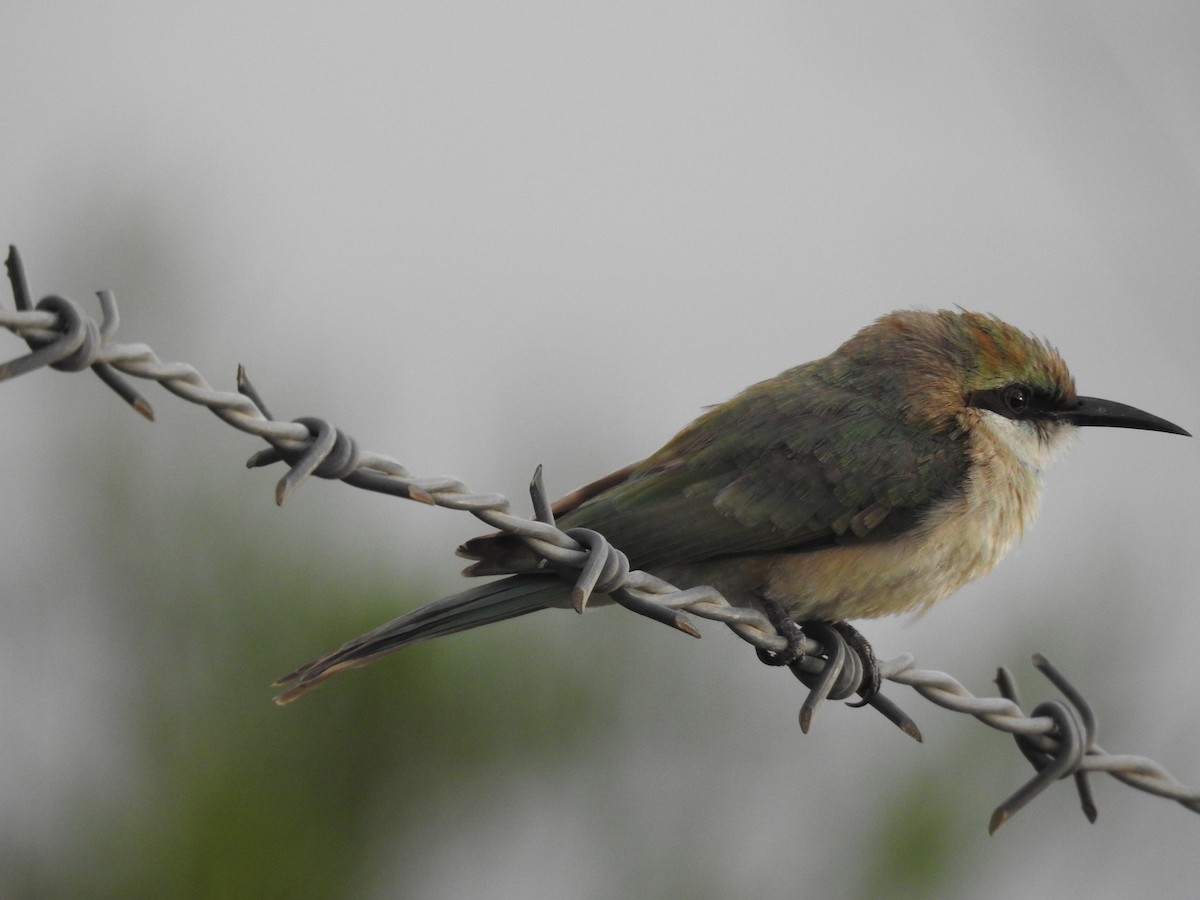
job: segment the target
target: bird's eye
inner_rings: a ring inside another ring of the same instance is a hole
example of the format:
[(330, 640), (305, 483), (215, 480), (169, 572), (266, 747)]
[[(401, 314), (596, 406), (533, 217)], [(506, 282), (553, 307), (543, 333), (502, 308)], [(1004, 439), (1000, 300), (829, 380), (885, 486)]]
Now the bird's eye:
[(1020, 416), (1027, 411), (1030, 399), (1030, 391), (1026, 386), (1019, 384), (1012, 384), (1003, 389), (1002, 398), (1007, 409), (1015, 416)]

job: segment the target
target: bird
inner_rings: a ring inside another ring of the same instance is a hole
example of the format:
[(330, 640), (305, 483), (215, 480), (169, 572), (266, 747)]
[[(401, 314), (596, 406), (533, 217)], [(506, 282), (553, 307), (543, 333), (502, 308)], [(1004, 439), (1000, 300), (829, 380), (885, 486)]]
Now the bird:
[[(1110, 426), (1191, 436), (1178, 425), (1123, 403), (1077, 395), (1073, 378), (1057, 349), (992, 315), (956, 310), (895, 310), (863, 328), (827, 356), (786, 370), (705, 411), (652, 455), (565, 495), (551, 507), (560, 529), (593, 528), (640, 568), (683, 588), (705, 585), (717, 589), (731, 604), (764, 610), (777, 627), (813, 622), (839, 623), (925, 610), (963, 585), (988, 573), (1032, 524), (1041, 505), (1043, 469), (1068, 446), (1080, 426)], [(548, 608), (571, 608), (571, 586), (518, 536), (496, 532), (465, 542), (457, 553), (472, 561), (465, 576), (506, 576), (422, 606), (344, 644), (279, 679), (276, 703), (288, 703), (339, 672), (358, 667), (412, 644)]]

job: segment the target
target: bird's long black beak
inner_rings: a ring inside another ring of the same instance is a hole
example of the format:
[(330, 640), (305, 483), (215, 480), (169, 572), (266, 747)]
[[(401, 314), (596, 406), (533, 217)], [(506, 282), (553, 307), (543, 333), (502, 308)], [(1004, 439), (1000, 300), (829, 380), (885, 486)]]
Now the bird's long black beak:
[(1131, 406), (1112, 401), (1089, 397), (1079, 397), (1077, 407), (1056, 413), (1055, 418), (1080, 426), (1100, 426), (1117, 427), (1147, 430), (1190, 436), (1189, 432), (1179, 426), (1164, 419)]

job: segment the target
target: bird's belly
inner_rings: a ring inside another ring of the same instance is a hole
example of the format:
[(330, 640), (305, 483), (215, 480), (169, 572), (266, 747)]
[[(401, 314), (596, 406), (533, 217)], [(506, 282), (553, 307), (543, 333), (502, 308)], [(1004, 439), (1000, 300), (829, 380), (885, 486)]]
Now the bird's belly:
[(890, 540), (839, 546), (814, 552), (777, 557), (767, 571), (767, 595), (785, 606), (796, 619), (852, 619), (922, 611), (968, 582), (986, 574), (1005, 555), (1035, 516), (1040, 502), (1041, 482), (1036, 472), (997, 466), (977, 468), (963, 492), (935, 507), (918, 527)]
[(766, 596), (778, 601), (797, 619), (855, 619), (921, 611), (971, 581), (987, 573), (1011, 547), (1011, 539), (985, 538), (973, 541), (965, 531), (947, 528), (944, 532), (934, 532), (922, 541), (902, 539), (863, 545), (839, 547), (777, 559), (769, 574)]

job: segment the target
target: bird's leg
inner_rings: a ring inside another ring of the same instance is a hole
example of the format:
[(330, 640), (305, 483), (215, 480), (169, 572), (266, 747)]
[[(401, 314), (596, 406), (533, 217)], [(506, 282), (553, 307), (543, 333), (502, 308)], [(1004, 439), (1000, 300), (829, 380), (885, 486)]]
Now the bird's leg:
[(876, 656), (871, 645), (859, 631), (844, 620), (830, 623), (832, 628), (844, 639), (847, 645), (862, 661), (864, 672), (863, 684), (858, 692), (863, 700), (848, 705), (854, 706), (866, 705), (881, 688), (881, 677)]
[(787, 646), (777, 653), (756, 647), (758, 658), (767, 665), (788, 667), (796, 677), (810, 689), (810, 694), (801, 710), (801, 728), (807, 733), (815, 709), (828, 694), (830, 685), (824, 676), (838, 677), (835, 673), (828, 671), (820, 675), (807, 671), (802, 660), (812, 657), (803, 650), (805, 641), (811, 639), (825, 646), (825, 653), (820, 656), (828, 662), (844, 655), (845, 650), (855, 653), (861, 664), (861, 682), (856, 692), (863, 699), (847, 705), (856, 707), (868, 705), (873, 706), (911, 737), (921, 742), (921, 734), (915, 722), (879, 691), (882, 679), (874, 650), (862, 634), (845, 621), (814, 621), (805, 624), (813, 626), (814, 636), (806, 633), (803, 625), (787, 615), (779, 603), (760, 594), (758, 602), (777, 632), (787, 640)]
[(759, 596), (759, 602), (773, 627), (787, 642), (787, 646), (779, 652), (756, 648), (757, 655), (764, 664), (775, 666), (789, 665), (804, 656), (803, 643), (805, 636), (802, 626), (788, 615), (778, 601), (767, 597)]
[[(779, 602), (769, 597), (759, 595), (759, 602), (773, 627), (788, 643), (783, 650), (776, 652), (756, 647), (756, 652), (761, 662), (774, 666), (790, 666), (806, 656), (803, 648), (806, 635), (803, 625), (790, 617)], [(862, 684), (857, 692), (862, 700), (847, 705), (856, 706), (868, 705), (880, 690), (882, 680), (873, 648), (863, 635), (845, 620), (821, 623), (829, 626), (844, 643), (861, 660), (863, 672)], [(797, 668), (792, 670), (804, 681), (804, 675)]]

